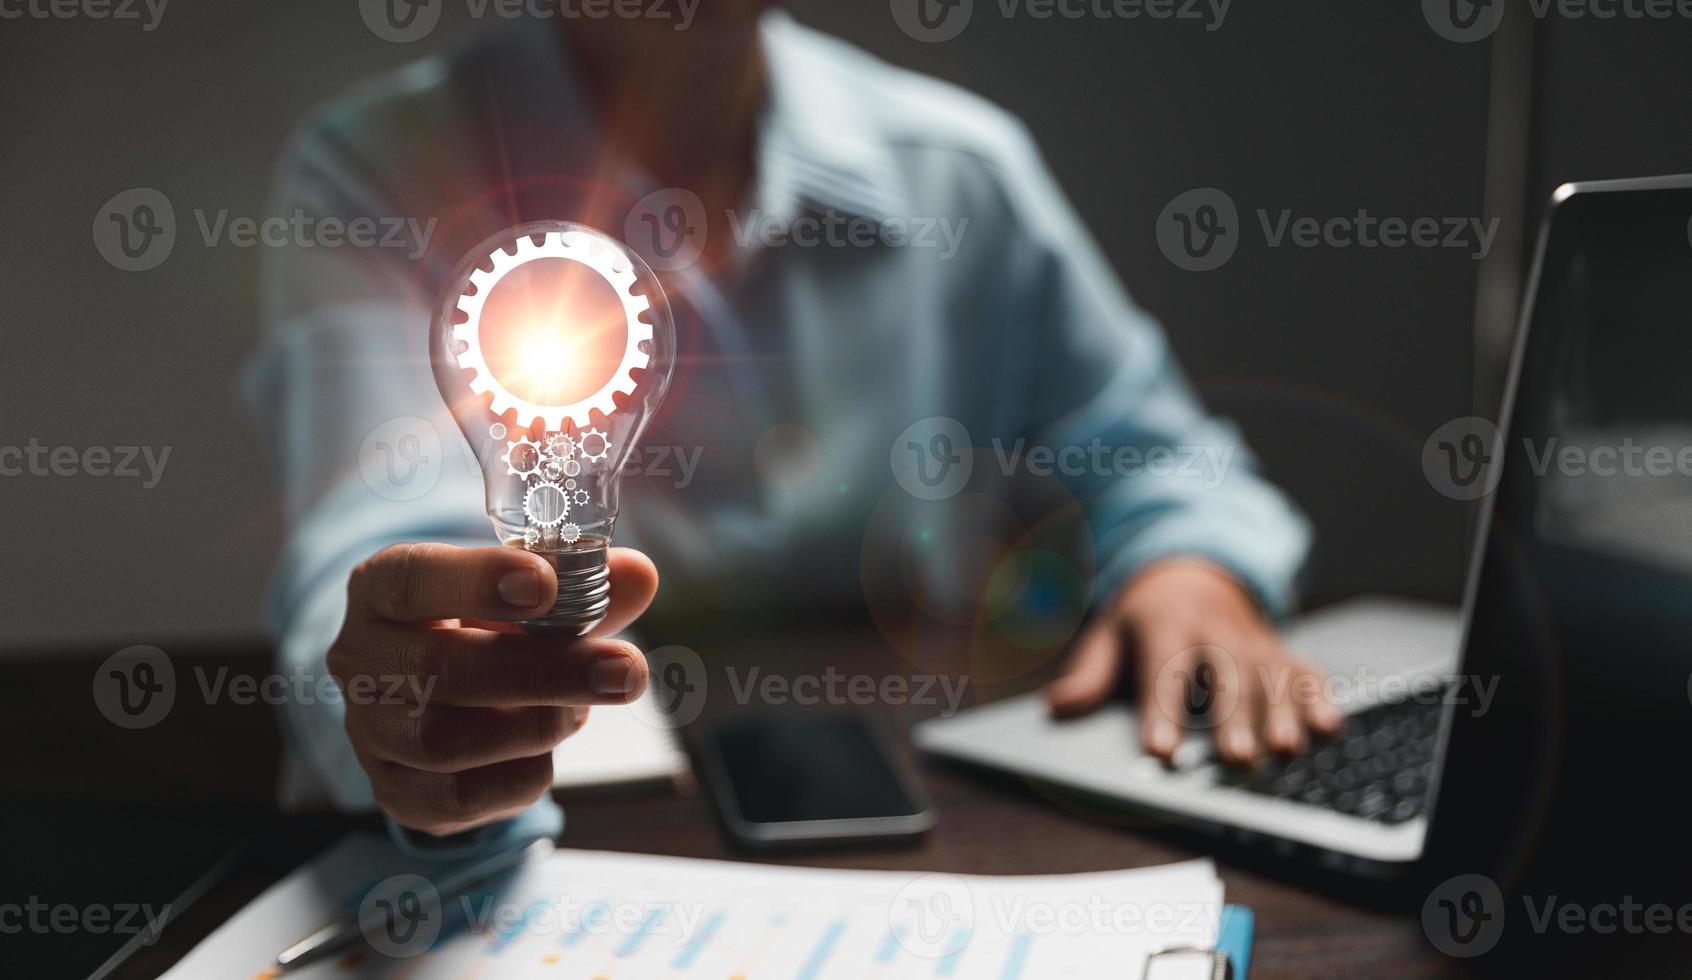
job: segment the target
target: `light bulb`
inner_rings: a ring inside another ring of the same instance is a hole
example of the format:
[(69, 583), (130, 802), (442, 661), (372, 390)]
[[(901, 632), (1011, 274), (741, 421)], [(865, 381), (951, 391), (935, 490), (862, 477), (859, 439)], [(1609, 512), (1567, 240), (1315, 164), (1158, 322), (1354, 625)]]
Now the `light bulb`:
[(431, 361), (439, 390), (484, 473), (487, 511), (500, 542), (544, 556), (558, 573), (558, 596), (549, 614), (520, 624), (530, 632), (584, 635), (602, 620), (611, 600), (607, 552), (619, 511), (622, 470), (669, 383), (674, 368), (675, 334), (669, 304), (654, 273), (634, 252), (599, 231), (571, 222), (550, 220), (522, 224), (485, 240), (464, 259), (445, 287), (431, 324)]

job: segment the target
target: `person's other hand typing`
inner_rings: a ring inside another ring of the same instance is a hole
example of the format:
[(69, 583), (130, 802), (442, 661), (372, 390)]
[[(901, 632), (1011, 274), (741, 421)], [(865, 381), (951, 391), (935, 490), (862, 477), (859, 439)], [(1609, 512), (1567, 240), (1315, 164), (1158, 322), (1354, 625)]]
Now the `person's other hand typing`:
[(1310, 732), (1327, 735), (1339, 729), (1340, 712), (1324, 698), (1320, 669), (1297, 659), (1283, 644), (1249, 592), (1225, 572), (1203, 561), (1175, 559), (1154, 563), (1127, 582), (1079, 637), (1063, 675), (1047, 689), (1048, 703), (1060, 718), (1093, 712), (1117, 692), (1124, 672), (1132, 664), (1143, 748), (1154, 756), (1170, 760), (1179, 748), (1190, 705), (1199, 700), (1190, 688), (1204, 668), (1211, 674), (1210, 711), (1218, 755), (1228, 763), (1247, 764), (1267, 751), (1292, 755), (1304, 751)]

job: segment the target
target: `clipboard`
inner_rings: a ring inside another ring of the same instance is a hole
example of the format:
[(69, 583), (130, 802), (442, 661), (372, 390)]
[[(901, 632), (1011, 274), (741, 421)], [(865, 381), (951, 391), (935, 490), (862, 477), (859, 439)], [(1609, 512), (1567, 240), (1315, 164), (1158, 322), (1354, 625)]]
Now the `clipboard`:
[(1236, 905), (1228, 905), (1223, 908), (1219, 924), (1217, 943), (1211, 948), (1196, 946), (1172, 946), (1154, 951), (1147, 961), (1141, 980), (1152, 980), (1153, 961), (1165, 957), (1206, 956), (1212, 961), (1211, 980), (1247, 980), (1250, 954), (1254, 930), (1254, 915), (1251, 909)]

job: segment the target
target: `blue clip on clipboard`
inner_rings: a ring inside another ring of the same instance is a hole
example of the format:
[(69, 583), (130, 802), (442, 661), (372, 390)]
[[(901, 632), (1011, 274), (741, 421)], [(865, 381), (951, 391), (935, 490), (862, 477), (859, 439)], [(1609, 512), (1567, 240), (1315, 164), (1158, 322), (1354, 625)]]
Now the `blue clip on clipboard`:
[[(1217, 943), (1210, 949), (1188, 946), (1171, 947), (1153, 952), (1151, 959), (1166, 956), (1208, 955), (1212, 961), (1212, 980), (1247, 980), (1254, 929), (1254, 915), (1251, 909), (1236, 905), (1225, 905), (1219, 923)], [(1152, 963), (1148, 959), (1145, 977), (1150, 978)]]

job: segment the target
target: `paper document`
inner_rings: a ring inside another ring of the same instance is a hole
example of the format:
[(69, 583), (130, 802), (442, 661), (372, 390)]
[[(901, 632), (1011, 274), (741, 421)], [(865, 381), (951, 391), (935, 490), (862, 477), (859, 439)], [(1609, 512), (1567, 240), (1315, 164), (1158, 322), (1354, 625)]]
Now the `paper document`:
[(663, 724), (656, 708), (646, 703), (655, 697), (650, 688), (636, 705), (596, 706), (591, 709), (587, 723), (577, 732), (554, 749), (554, 786), (560, 788), (606, 787), (625, 783), (685, 779), (690, 770), (689, 760), (672, 729)]
[[(213, 933), (165, 976), (174, 980), (267, 977), (276, 953), (350, 909), (365, 909), (367, 946), (287, 975), (319, 978), (363, 976), (608, 978), (698, 977), (716, 980), (943, 977), (1032, 980), (1036, 978), (1139, 977), (1149, 952), (1172, 946), (1214, 946), (1223, 897), (1221, 883), (1208, 859), (1140, 870), (1065, 875), (994, 877), (909, 872), (824, 870), (560, 849), (464, 896), (441, 895), (382, 838), (355, 834), (278, 883)], [(1157, 978), (1209, 977), (1206, 960), (1159, 963)]]

